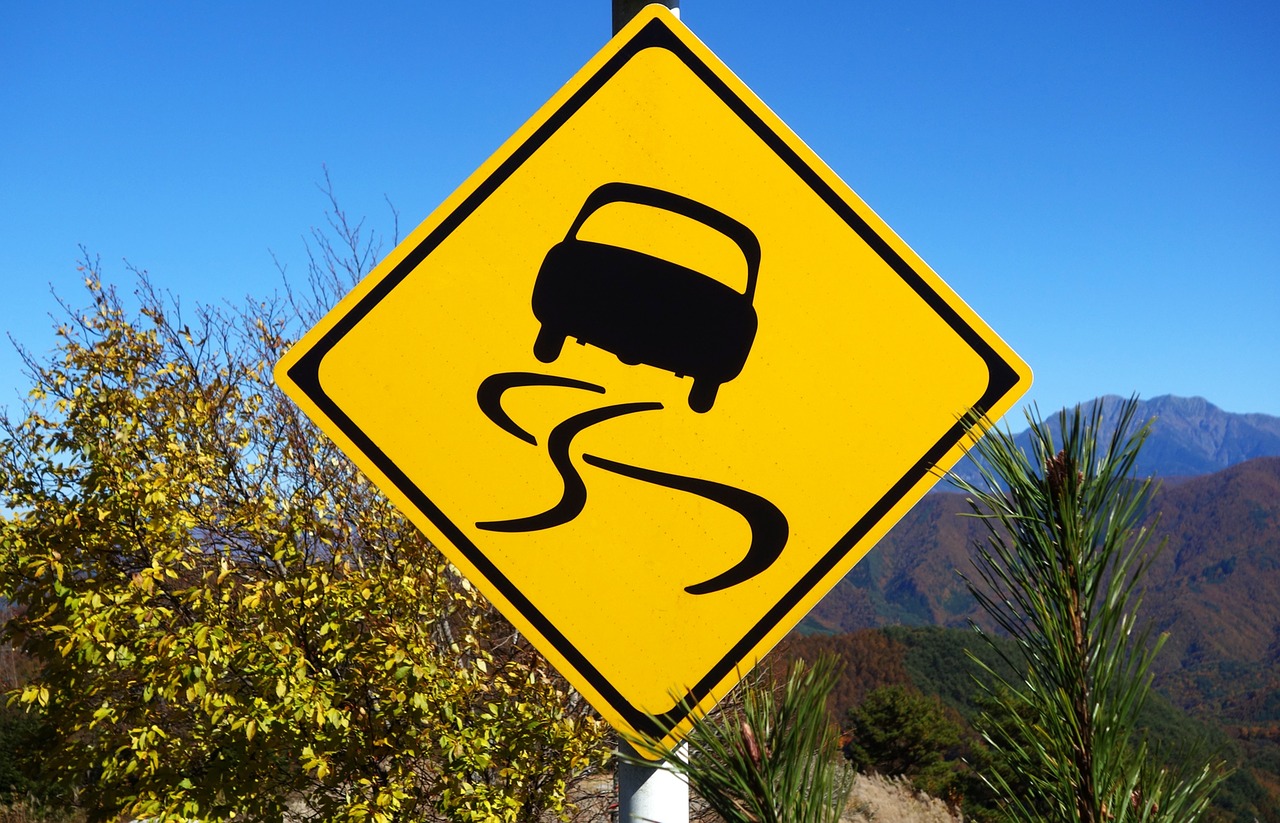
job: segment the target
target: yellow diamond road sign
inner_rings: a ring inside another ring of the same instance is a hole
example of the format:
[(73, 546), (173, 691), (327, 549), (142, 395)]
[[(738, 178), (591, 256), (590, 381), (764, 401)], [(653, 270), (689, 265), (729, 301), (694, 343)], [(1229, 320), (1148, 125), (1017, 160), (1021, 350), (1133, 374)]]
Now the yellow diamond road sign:
[(652, 729), (655, 715), (679, 737), (813, 606), (963, 452), (969, 414), (1003, 415), (1031, 383), (1028, 368), (829, 168), (668, 11), (651, 5), (603, 49), (296, 346), (277, 366), (277, 380), (304, 409), (605, 716), (620, 729)]

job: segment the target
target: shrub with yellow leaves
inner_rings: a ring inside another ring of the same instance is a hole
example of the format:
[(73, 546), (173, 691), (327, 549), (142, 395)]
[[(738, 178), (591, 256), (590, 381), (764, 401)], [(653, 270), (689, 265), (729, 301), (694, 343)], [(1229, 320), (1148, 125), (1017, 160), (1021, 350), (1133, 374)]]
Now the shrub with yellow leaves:
[[(236, 310), (198, 306), (187, 315), (140, 272), (133, 309), (85, 262), (86, 309), (67, 309), (55, 353), (46, 360), (24, 355), (34, 385), (25, 408), (0, 420), (0, 595), (16, 608), (5, 635), (41, 667), (11, 698), (43, 714), (55, 734), (38, 759), (95, 819), (281, 819), (287, 808), (315, 819), (514, 821), (570, 811), (565, 796), (572, 781), (602, 764), (609, 750), (605, 727), (561, 679), (271, 382), (270, 369), (296, 333), (340, 290), (344, 267), (326, 244), (305, 301), (294, 294)], [(344, 273), (357, 276), (369, 250), (343, 220), (337, 222), (353, 253)]]

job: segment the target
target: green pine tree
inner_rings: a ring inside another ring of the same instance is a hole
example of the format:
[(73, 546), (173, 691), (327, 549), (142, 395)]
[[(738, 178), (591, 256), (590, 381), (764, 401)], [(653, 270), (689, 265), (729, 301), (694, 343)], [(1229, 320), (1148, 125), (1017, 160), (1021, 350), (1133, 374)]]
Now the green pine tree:
[(994, 709), (979, 718), (981, 731), (1003, 765), (989, 774), (1006, 820), (1072, 823), (1191, 822), (1202, 818), (1225, 774), (1222, 764), (1186, 757), (1180, 770), (1163, 766), (1137, 728), (1138, 717), (1151, 689), (1151, 663), (1163, 642), (1138, 620), (1142, 578), (1155, 553), (1144, 527), (1153, 481), (1133, 477), (1134, 463), (1150, 426), (1135, 424), (1136, 399), (1122, 404), (1110, 434), (1104, 434), (1104, 403), (1059, 414), (1056, 427), (1030, 413), (1030, 454), (1019, 448), (1009, 433), (994, 429), (976, 446), (983, 483), (956, 482), (969, 496), (973, 513), (988, 525), (985, 541), (977, 546), (976, 576), (967, 581), (983, 610), (1014, 643), (1008, 660), (1008, 670), (986, 666)]

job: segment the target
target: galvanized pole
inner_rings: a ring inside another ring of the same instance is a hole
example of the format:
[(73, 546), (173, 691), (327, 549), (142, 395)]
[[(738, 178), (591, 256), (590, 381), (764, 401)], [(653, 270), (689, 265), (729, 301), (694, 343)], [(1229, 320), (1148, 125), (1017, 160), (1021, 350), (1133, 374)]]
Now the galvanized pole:
[[(618, 804), (617, 823), (689, 823), (689, 795), (687, 783), (666, 765), (628, 762), (619, 760), (617, 764)], [(612, 0), (612, 26), (614, 35), (620, 30), (644, 7), (653, 3), (664, 5), (679, 17), (679, 0)], [(618, 738), (619, 751), (635, 754), (633, 750), (625, 740)]]
[[(663, 764), (629, 763), (619, 759), (618, 764), (618, 823), (689, 823), (689, 785), (670, 768)], [(615, 36), (642, 9), (651, 3), (667, 6), (676, 17), (680, 17), (680, 0), (613, 0), (613, 32)], [(618, 737), (618, 750), (634, 753), (630, 743)]]
[(664, 5), (678, 17), (680, 0), (612, 0), (613, 15), (612, 20), (613, 33), (615, 34), (622, 28), (643, 8), (647, 5), (653, 4)]
[[(617, 765), (618, 801), (618, 823), (689, 823), (689, 792), (687, 783), (667, 765), (624, 762), (620, 760)], [(618, 743), (620, 751), (634, 754), (634, 750), (619, 737)]]

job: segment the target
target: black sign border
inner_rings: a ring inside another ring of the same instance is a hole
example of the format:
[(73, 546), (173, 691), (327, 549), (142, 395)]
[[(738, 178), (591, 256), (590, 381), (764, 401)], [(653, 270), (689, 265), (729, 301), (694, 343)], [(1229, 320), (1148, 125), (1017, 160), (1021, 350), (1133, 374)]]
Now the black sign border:
[(673, 709), (655, 718), (629, 702), (436, 505), (326, 393), (318, 377), (322, 361), (334, 347), (635, 55), (648, 48), (661, 48), (675, 55), (703, 82), (904, 280), (980, 357), (988, 367), (989, 385), (971, 407), (975, 418), (985, 414), (1020, 382), (1017, 372), (813, 169), (659, 17), (653, 18), (627, 42), (486, 179), (325, 334), (288, 369), (289, 378), (441, 532), (632, 727), (658, 737), (685, 720), (700, 701), (742, 661), (850, 551), (968, 433), (973, 419), (959, 419), (783, 597), (696, 683)]

